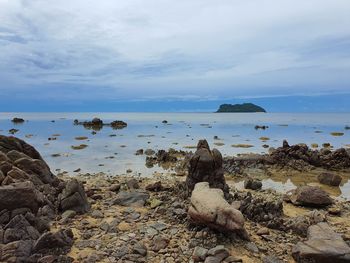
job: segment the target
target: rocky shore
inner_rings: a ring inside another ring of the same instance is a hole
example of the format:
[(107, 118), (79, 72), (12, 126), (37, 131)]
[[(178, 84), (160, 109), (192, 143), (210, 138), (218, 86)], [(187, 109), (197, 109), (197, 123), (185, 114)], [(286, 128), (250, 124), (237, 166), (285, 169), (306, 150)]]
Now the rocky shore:
[[(171, 262), (203, 262), (207, 263), (226, 262), (262, 262), (267, 263), (290, 262), (350, 262), (350, 202), (336, 199), (317, 186), (302, 186), (284, 195), (270, 189), (262, 189), (257, 173), (269, 174), (275, 171), (293, 171), (323, 169), (320, 180), (331, 186), (339, 182), (336, 171), (349, 172), (350, 160), (348, 152), (344, 150), (326, 151), (313, 151), (301, 146), (290, 146), (286, 143), (268, 155), (260, 155), (238, 158), (222, 158), (220, 151), (210, 149), (207, 141), (200, 141), (195, 153), (169, 151), (149, 152), (146, 159), (149, 165), (165, 165), (174, 169), (179, 176), (165, 176), (159, 174), (151, 178), (116, 176), (110, 176), (102, 173), (94, 174), (81, 174), (71, 177), (66, 174), (53, 175), (48, 166), (37, 151), (27, 143), (14, 137), (0, 136), (0, 262)], [(234, 176), (246, 178), (245, 189), (240, 190), (234, 187)], [(146, 150), (137, 153), (146, 155)]]

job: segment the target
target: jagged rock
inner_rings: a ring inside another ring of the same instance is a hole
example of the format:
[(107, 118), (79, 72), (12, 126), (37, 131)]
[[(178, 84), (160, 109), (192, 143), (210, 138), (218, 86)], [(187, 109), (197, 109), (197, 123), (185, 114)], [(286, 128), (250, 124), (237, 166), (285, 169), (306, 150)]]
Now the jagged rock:
[(0, 262), (26, 262), (30, 255), (32, 250), (32, 246), (33, 242), (29, 240), (18, 240), (20, 241), (15, 241), (7, 244), (3, 246), (2, 247), (0, 255)]
[(35, 213), (44, 201), (42, 194), (36, 190), (33, 183), (29, 181), (25, 181), (27, 182), (14, 183), (10, 185), (0, 186), (0, 211), (6, 209), (13, 210), (13, 209), (26, 207), (31, 209)]
[(40, 160), (25, 158), (20, 158), (14, 162), (15, 167), (16, 166), (25, 172), (30, 175), (37, 176), (38, 176), (43, 183), (53, 184), (51, 183), (53, 183), (55, 179), (48, 166), (44, 161)]
[(339, 186), (342, 180), (342, 177), (338, 175), (330, 173), (321, 173), (318, 177), (318, 181), (322, 184), (330, 185), (331, 186)]
[(124, 191), (120, 191), (122, 192), (119, 192), (113, 203), (117, 205), (126, 206), (133, 206), (137, 207), (144, 206), (146, 202), (146, 200), (150, 197), (148, 193), (143, 191), (132, 191), (128, 192)]
[(332, 199), (329, 196), (326, 192), (318, 187), (314, 186), (301, 186), (294, 190), (293, 190), (287, 194), (287, 196), (292, 203), (296, 205), (299, 205), (315, 207), (321, 207), (329, 205), (333, 203)]
[(211, 188), (218, 188), (222, 190), (227, 198), (229, 194), (229, 188), (225, 181), (224, 175), (224, 171), (222, 167), (222, 162), (223, 162), (221, 153), (218, 150), (214, 149), (211, 151), (208, 144), (206, 140), (200, 140), (197, 146), (197, 150), (190, 160), (189, 172), (186, 181), (186, 185), (188, 189), (188, 195), (190, 195), (196, 184), (200, 182), (208, 182)]
[(5, 230), (4, 234), (3, 241), (6, 244), (14, 241), (21, 240), (36, 240), (40, 235), (40, 234), (37, 229), (30, 225), (30, 224), (22, 214), (14, 216), (9, 223), (5, 226)]
[(202, 182), (196, 184), (191, 196), (191, 203), (188, 212), (189, 217), (193, 223), (204, 225), (226, 232), (236, 232), (244, 237), (248, 237), (245, 229), (244, 228), (244, 218), (241, 212), (232, 207), (224, 198), (223, 192), (221, 189), (209, 188), (209, 182)]
[(60, 207), (62, 211), (70, 210), (74, 210), (78, 213), (84, 213), (88, 211), (90, 207), (88, 202), (87, 199), (82, 183), (75, 179), (71, 179), (67, 184), (65, 188), (62, 193), (60, 200)]
[(36, 159), (42, 160), (42, 158), (40, 154), (36, 151), (34, 147), (28, 144), (22, 140), (12, 136), (8, 136), (0, 135), (0, 151), (4, 153), (7, 153), (12, 150), (16, 150), (17, 151), (25, 154), (31, 158)]
[(41, 235), (34, 244), (33, 249), (33, 251), (37, 252), (42, 250), (51, 249), (70, 247), (73, 243), (73, 233), (70, 229), (65, 230), (59, 230), (57, 233), (47, 232)]
[(329, 226), (327, 223), (322, 222), (315, 225), (313, 225), (308, 228), (307, 235), (308, 240), (304, 242), (299, 242), (293, 247), (292, 254), (293, 258), (298, 262), (304, 263), (308, 262), (327, 263), (331, 262), (334, 263), (341, 263), (350, 262), (350, 248), (342, 238), (340, 234), (335, 233)]

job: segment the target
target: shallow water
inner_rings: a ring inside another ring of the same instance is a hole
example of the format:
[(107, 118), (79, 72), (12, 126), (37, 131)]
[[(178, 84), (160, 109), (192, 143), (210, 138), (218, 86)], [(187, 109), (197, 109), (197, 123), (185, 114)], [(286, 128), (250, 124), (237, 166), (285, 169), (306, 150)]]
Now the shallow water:
[[(223, 155), (231, 156), (241, 153), (257, 152), (258, 153), (268, 151), (261, 145), (266, 144), (272, 147), (277, 147), (281, 145), (283, 140), (287, 139), (290, 144), (305, 143), (310, 146), (314, 142), (320, 146), (324, 143), (330, 143), (336, 148), (350, 146), (350, 130), (345, 130), (346, 125), (350, 126), (350, 114), (288, 114), (266, 113), (116, 113), (0, 113), (0, 134), (8, 135), (8, 130), (12, 128), (19, 129), (15, 136), (24, 139), (38, 150), (54, 171), (67, 171), (72, 174), (74, 170), (80, 168), (82, 173), (106, 172), (112, 175), (125, 174), (127, 169), (132, 169), (132, 174), (139, 174), (146, 177), (157, 171), (162, 171), (160, 167), (146, 168), (144, 155), (138, 156), (134, 154), (140, 148), (146, 149), (151, 148), (155, 150), (172, 148), (186, 150), (196, 145), (197, 141), (203, 138), (207, 139), (211, 146), (219, 149)], [(105, 122), (116, 120), (122, 120), (128, 122), (128, 127), (120, 130), (114, 130), (110, 127), (105, 127), (94, 135), (82, 126), (73, 125), (73, 119), (90, 120), (94, 117), (99, 117)], [(266, 179), (265, 185), (280, 189), (290, 189), (296, 185), (292, 181), (281, 183), (276, 179)], [(21, 117), (27, 121), (22, 124), (13, 124), (10, 120), (14, 117)], [(249, 144), (254, 146), (250, 148), (240, 148), (230, 147), (235, 144)], [(75, 150), (70, 146), (77, 146), (81, 144), (89, 145), (84, 149)], [(270, 127), (266, 130), (254, 129), (255, 125), (266, 125)], [(343, 132), (344, 136), (332, 136), (331, 132)], [(75, 137), (87, 136), (88, 140), (76, 140)], [(267, 137), (270, 139), (263, 142), (260, 137)], [(162, 120), (167, 120), (169, 124), (163, 124)], [(52, 157), (52, 154), (61, 154), (57, 157)], [(214, 136), (218, 136), (220, 140), (214, 140)], [(57, 140), (47, 140), (54, 136)], [(219, 147), (213, 144), (220, 143)]]

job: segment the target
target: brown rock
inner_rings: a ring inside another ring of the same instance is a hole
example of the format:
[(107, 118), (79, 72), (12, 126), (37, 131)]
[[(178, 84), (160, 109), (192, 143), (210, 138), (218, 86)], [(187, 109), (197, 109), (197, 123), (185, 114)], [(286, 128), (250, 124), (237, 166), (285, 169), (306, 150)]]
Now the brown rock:
[(314, 186), (301, 186), (294, 190), (289, 193), (291, 194), (289, 198), (292, 203), (296, 205), (299, 205), (315, 207), (320, 207), (329, 205), (333, 203), (332, 199), (329, 196), (326, 192), (318, 187)]
[(229, 188), (225, 181), (224, 175), (224, 171), (222, 167), (223, 162), (221, 153), (216, 149), (210, 150), (209, 146), (206, 140), (200, 140), (197, 146), (197, 150), (191, 158), (189, 162), (190, 163), (188, 175), (186, 179), (186, 184), (188, 191), (189, 196), (197, 183), (202, 182), (208, 182), (211, 188), (218, 188), (222, 190), (227, 198), (229, 193)]
[(318, 177), (318, 181), (322, 184), (330, 185), (331, 186), (339, 186), (342, 180), (342, 177), (338, 175), (330, 173), (321, 173)]

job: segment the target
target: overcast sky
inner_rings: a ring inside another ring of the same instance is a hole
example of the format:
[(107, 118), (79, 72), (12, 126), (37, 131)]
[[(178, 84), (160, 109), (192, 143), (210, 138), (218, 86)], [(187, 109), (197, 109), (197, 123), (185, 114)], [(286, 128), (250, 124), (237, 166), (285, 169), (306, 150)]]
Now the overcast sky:
[[(344, 0), (142, 0), (0, 0), (0, 94), (5, 102), (13, 98), (31, 108), (39, 102), (82, 104), (89, 102), (95, 103), (120, 101), (134, 103), (158, 101), (191, 101), (196, 102), (259, 98), (299, 95), (309, 96), (350, 93), (350, 0)], [(4, 102), (0, 107), (4, 112), (9, 105)]]

